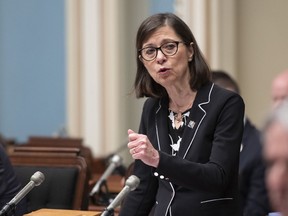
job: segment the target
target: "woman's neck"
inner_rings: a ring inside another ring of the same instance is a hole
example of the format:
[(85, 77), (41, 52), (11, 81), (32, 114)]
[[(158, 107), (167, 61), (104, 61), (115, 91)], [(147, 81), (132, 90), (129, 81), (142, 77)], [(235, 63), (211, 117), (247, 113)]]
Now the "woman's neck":
[(177, 113), (182, 113), (188, 109), (189, 109), (192, 107), (196, 94), (196, 92), (194, 92), (191, 90), (192, 91), (188, 91), (184, 92), (185, 91), (180, 92), (168, 93), (169, 97), (169, 109)]

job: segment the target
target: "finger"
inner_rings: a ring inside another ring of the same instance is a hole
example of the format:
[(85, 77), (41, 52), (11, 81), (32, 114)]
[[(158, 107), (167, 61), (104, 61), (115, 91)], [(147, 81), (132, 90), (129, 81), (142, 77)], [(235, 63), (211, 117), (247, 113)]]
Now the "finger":
[(135, 133), (132, 129), (128, 129), (128, 134)]
[(136, 154), (137, 153), (138, 153), (136, 148), (131, 148), (130, 151), (130, 153), (132, 156)]
[(135, 132), (131, 130), (130, 133), (128, 131), (128, 138), (130, 142), (135, 140), (138, 139), (139, 135), (140, 134), (136, 133)]
[(130, 143), (129, 141), (127, 145), (129, 149), (135, 148), (135, 147), (139, 146), (139, 144), (137, 140), (137, 139), (133, 140), (130, 140)]

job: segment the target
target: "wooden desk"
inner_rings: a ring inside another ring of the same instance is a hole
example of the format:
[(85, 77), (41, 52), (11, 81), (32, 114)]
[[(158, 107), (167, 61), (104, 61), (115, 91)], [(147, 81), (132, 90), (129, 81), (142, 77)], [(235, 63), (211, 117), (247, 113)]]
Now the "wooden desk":
[[(89, 211), (99, 212), (102, 213), (105, 209), (107, 206), (103, 206), (89, 205)], [(120, 211), (120, 207), (117, 207), (114, 212), (114, 216), (118, 216)]]
[(53, 209), (39, 209), (41, 210), (34, 211), (28, 214), (25, 214), (25, 216), (100, 216), (101, 214), (101, 212), (93, 211), (89, 211), (71, 210)]

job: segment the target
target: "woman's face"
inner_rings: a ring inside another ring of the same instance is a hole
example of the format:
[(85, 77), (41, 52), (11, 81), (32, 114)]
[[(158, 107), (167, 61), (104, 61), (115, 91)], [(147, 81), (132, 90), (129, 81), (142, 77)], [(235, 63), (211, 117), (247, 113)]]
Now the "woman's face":
[[(151, 61), (147, 61), (139, 56), (140, 59), (143, 63), (150, 75), (154, 80), (156, 82), (161, 85), (166, 89), (174, 85), (183, 86), (184, 82), (185, 84), (189, 83), (190, 78), (188, 62), (192, 61), (193, 55), (193, 50), (192, 45), (187, 46), (183, 43), (178, 43), (178, 50), (175, 55), (170, 56), (164, 55), (158, 48), (156, 58)], [(147, 40), (143, 42), (142, 48), (148, 47), (152, 47), (156, 48), (168, 42), (181, 41), (181, 39), (170, 26), (164, 26), (155, 31)]]

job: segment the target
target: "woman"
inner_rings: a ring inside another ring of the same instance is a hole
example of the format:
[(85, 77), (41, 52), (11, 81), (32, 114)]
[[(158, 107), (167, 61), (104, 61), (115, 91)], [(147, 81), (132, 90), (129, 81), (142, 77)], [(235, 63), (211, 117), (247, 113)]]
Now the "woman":
[(137, 71), (135, 83), (136, 97), (149, 97), (144, 104), (139, 133), (129, 129), (128, 134), (129, 141), (128, 146), (130, 152), (135, 161), (133, 174), (140, 178), (140, 184), (137, 189), (129, 194), (121, 208), (120, 216), (147, 216), (154, 205), (154, 211), (152, 215), (161, 216), (181, 216), (185, 215), (202, 216), (234, 216), (239, 215), (237, 185), (239, 154), (239, 150), (242, 137), (243, 125), (244, 105), (243, 101), (239, 95), (223, 89), (212, 84), (210, 80), (210, 71), (201, 53), (190, 29), (180, 18), (171, 13), (155, 14), (146, 19), (138, 29), (136, 45), (137, 51)]

